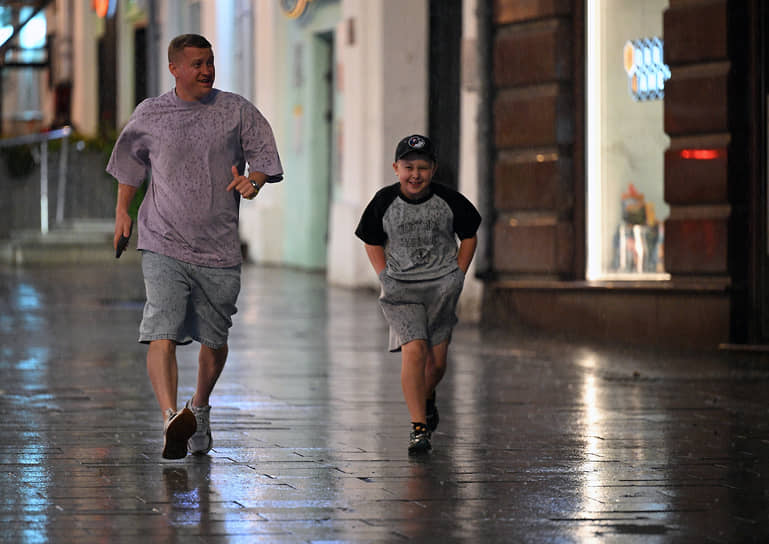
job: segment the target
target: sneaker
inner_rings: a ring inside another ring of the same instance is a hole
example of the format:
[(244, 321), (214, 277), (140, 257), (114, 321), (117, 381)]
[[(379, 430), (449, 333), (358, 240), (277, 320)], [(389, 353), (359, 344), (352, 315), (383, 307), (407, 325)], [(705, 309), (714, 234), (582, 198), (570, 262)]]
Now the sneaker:
[(426, 401), (426, 424), (429, 431), (431, 434), (437, 427), (440, 419), (438, 410), (435, 401), (436, 397), (434, 392), (432, 397)]
[(212, 448), (212, 436), (210, 428), (210, 405), (199, 407), (192, 406), (192, 399), (186, 403), (186, 407), (194, 414), (197, 424), (197, 428), (195, 432), (189, 440), (188, 445), (189, 449), (192, 454), (201, 455), (207, 454)]
[(408, 446), (408, 450), (409, 454), (417, 454), (426, 452), (430, 450), (431, 446), (429, 432), (425, 431), (412, 431), (410, 434), (410, 438)]
[(195, 433), (196, 427), (196, 422), (194, 414), (189, 409), (185, 408), (178, 412), (174, 412), (170, 408), (167, 412), (167, 418), (164, 427), (164, 442), (162, 456), (167, 459), (180, 459), (185, 457), (187, 453), (187, 440)]

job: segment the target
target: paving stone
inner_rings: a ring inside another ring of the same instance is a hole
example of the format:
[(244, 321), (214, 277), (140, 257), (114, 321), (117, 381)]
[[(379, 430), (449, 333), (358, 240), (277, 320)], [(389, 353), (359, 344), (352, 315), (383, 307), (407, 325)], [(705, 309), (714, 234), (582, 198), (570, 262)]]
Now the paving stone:
[[(213, 451), (172, 462), (160, 459), (162, 420), (145, 372), (146, 347), (135, 342), (144, 298), (141, 272), (136, 262), (0, 268), (0, 542), (48, 543), (131, 542), (228, 543), (563, 542), (769, 542), (769, 358), (737, 352), (673, 352), (584, 343), (522, 331), (496, 331), (462, 323), (454, 333), (448, 373), (437, 394), (442, 423), (433, 436), (433, 453), (410, 459), (405, 450), (410, 425), (400, 389), (400, 356), (386, 352), (387, 330), (373, 291), (329, 287), (321, 274), (245, 265), (238, 313), (234, 318), (228, 363), (212, 398)], [(196, 347), (179, 347), (180, 404), (193, 394), (197, 354)]]

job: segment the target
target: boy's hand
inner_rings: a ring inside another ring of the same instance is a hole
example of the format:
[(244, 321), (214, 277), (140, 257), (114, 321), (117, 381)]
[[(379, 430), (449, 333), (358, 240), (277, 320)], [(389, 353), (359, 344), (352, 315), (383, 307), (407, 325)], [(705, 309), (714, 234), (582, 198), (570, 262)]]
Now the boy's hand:
[(457, 263), (462, 272), (466, 274), (474, 255), (477, 244), (477, 235), (470, 238), (461, 240), (458, 250)]
[(365, 250), (372, 266), (378, 277), (386, 267), (384, 247), (375, 245), (365, 244)]

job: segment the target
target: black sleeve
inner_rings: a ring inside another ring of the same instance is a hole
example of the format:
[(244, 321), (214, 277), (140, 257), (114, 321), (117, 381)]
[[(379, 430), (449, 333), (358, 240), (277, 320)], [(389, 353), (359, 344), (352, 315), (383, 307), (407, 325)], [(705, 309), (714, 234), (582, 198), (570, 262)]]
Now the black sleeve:
[(480, 225), (482, 219), (479, 213), (473, 204), (463, 195), (457, 191), (442, 185), (436, 183), (433, 188), (434, 192), (446, 201), (451, 209), (453, 214), (453, 227), (455, 232), (460, 239), (472, 238), (476, 233)]
[(398, 193), (398, 183), (379, 190), (368, 204), (363, 213), (354, 234), (366, 244), (384, 246), (387, 240), (387, 236), (383, 227), (383, 220), (384, 214)]

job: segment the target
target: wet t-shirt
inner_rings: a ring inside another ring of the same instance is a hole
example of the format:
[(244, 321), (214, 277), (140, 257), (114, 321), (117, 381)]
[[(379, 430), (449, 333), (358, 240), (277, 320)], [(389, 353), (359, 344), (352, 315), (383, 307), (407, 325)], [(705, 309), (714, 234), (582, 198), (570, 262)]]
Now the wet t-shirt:
[(365, 244), (385, 246), (386, 274), (395, 279), (416, 281), (438, 278), (457, 270), (457, 237), (461, 240), (474, 237), (481, 222), (480, 214), (469, 200), (457, 191), (432, 181), (429, 194), (417, 200), (408, 200), (400, 191), (399, 183), (385, 187), (377, 192), (364, 211), (355, 233)]
[(282, 180), (282, 168), (271, 127), (256, 107), (239, 95), (213, 89), (202, 101), (190, 102), (180, 100), (172, 90), (158, 97), (144, 100), (135, 110), (116, 142), (106, 170), (122, 184), (139, 187), (151, 172), (145, 196), (138, 213), (138, 249), (153, 251), (192, 264), (215, 267), (235, 266), (242, 261), (238, 228), (240, 195), (236, 190), (226, 191), (233, 178), (231, 169), (234, 164), (242, 174), (247, 162), (250, 170), (267, 174), (269, 183)]

